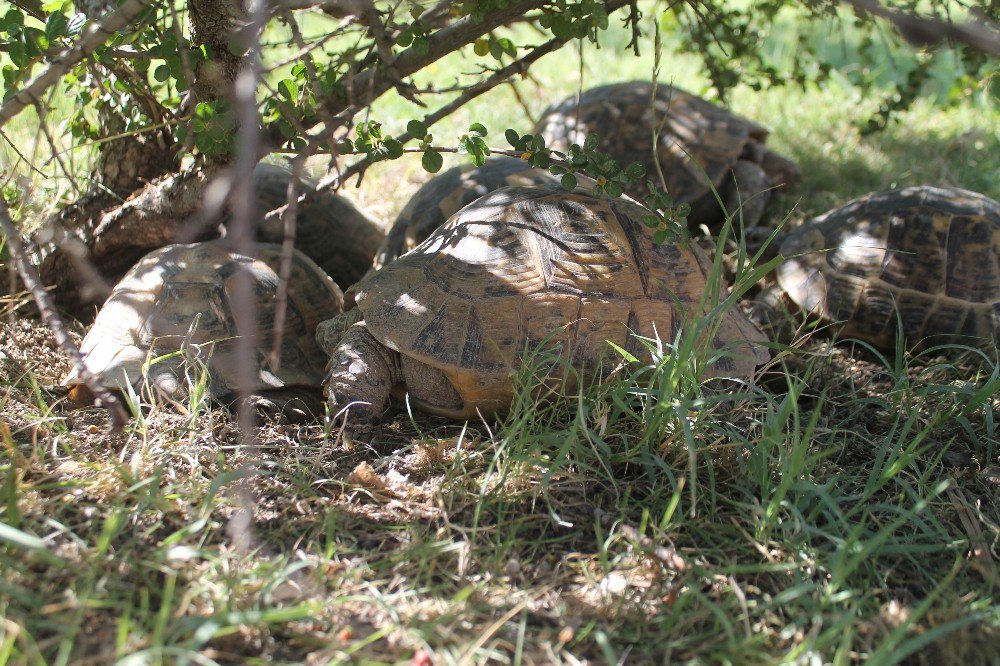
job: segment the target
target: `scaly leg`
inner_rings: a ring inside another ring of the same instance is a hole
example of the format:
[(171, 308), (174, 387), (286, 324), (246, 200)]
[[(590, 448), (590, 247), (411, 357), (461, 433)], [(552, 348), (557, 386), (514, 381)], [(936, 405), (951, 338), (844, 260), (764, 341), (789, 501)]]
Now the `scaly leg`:
[(347, 424), (368, 424), (377, 423), (388, 404), (393, 387), (403, 381), (398, 353), (385, 347), (368, 332), (363, 320), (350, 327), (338, 346), (331, 355), (330, 372), (326, 381), (326, 392), (331, 414), (338, 418), (344, 413)]

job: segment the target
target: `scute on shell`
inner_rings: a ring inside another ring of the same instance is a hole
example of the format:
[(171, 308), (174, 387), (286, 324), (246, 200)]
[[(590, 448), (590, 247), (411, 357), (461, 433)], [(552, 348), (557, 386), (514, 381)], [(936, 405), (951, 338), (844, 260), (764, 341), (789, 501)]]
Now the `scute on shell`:
[(449, 169), (433, 177), (420, 187), (397, 217), (375, 255), (373, 266), (378, 270), (419, 244), (456, 212), (480, 197), (501, 187), (518, 185), (522, 186), (558, 183), (558, 179), (545, 169), (531, 167), (526, 161), (508, 157), (491, 157), (480, 167), (466, 164)]

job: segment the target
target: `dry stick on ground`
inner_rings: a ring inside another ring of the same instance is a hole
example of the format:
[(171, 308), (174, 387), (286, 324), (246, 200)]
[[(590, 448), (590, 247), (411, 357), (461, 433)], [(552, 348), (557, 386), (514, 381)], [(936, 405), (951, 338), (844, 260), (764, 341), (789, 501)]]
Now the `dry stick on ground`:
[(40, 103), (42, 94), (61, 79), (63, 75), (79, 62), (91, 54), (118, 31), (125, 27), (154, 0), (128, 0), (100, 22), (89, 26), (80, 39), (72, 46), (66, 49), (47, 67), (36, 77), (0, 106), (0, 128), (28, 106)]
[(48, 325), (58, 345), (67, 355), (83, 381), (100, 403), (109, 409), (113, 431), (119, 430), (127, 423), (128, 415), (122, 404), (114, 394), (101, 384), (100, 380), (85, 367), (80, 351), (67, 332), (65, 325), (58, 315), (50, 296), (41, 283), (36, 270), (22, 244), (19, 232), (12, 220), (5, 202), (0, 198), (0, 226), (5, 234), (12, 258), (24, 284), (30, 289), (44, 322)]

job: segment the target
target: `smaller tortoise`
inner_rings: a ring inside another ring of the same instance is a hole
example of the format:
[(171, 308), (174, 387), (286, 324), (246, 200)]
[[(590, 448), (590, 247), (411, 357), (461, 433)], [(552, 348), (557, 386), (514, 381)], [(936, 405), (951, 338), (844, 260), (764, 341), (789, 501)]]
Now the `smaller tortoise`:
[(454, 214), (480, 197), (501, 187), (539, 185), (560, 182), (546, 169), (533, 167), (523, 160), (507, 157), (494, 157), (487, 159), (484, 165), (477, 168), (470, 164), (453, 167), (432, 178), (419, 188), (398, 216), (375, 255), (373, 266), (377, 271), (421, 243)]
[[(896, 343), (899, 322), (909, 348), (952, 343), (1000, 347), (1000, 204), (980, 194), (956, 188), (946, 188), (923, 185), (867, 195), (811, 220), (789, 234), (778, 249), (785, 259), (777, 269), (777, 284), (798, 308), (840, 325), (840, 336), (864, 340), (880, 348), (893, 348)], [(774, 289), (759, 301), (766, 316), (773, 316)]]
[[(349, 407), (351, 423), (377, 421), (394, 393), (407, 390), (411, 404), (424, 411), (457, 419), (507, 410), (514, 395), (513, 375), (525, 350), (552, 347), (586, 379), (615, 356), (609, 341), (641, 359), (649, 354), (637, 336), (675, 340), (686, 316), (699, 317), (712, 261), (696, 247), (675, 243), (654, 244), (653, 233), (641, 219), (650, 212), (630, 199), (601, 200), (579, 189), (568, 193), (557, 185), (502, 188), (477, 200), (450, 218), (421, 245), (355, 285), (357, 309), (321, 325), (316, 337), (331, 354), (327, 396), (334, 414)], [(770, 356), (760, 344), (764, 335), (735, 307), (722, 314), (708, 344), (719, 353), (705, 375), (745, 377)], [(553, 372), (549, 377), (572, 389), (574, 373)]]
[[(234, 285), (241, 271), (251, 278), (256, 308), (256, 361), (258, 370), (252, 388), (257, 405), (277, 412), (306, 409), (317, 413), (326, 357), (314, 339), (317, 324), (342, 310), (342, 295), (336, 284), (310, 259), (296, 250), (293, 254), (286, 318), (278, 369), (272, 370), (266, 360), (272, 345), (281, 247), (273, 244), (255, 244), (255, 258), (233, 252), (223, 240), (170, 246), (149, 253), (119, 282), (102, 308), (81, 346), (87, 368), (113, 389), (147, 383), (166, 395), (175, 396), (185, 393), (186, 358), (178, 352), (184, 345), (206, 362), (209, 372), (209, 392), (223, 404), (236, 397), (239, 366), (251, 360), (237, 357)], [(80, 383), (75, 371), (63, 383), (72, 386)], [(159, 359), (144, 373), (144, 365), (152, 359)]]
[[(295, 246), (309, 257), (339, 285), (351, 285), (361, 278), (369, 269), (385, 234), (383, 226), (378, 220), (344, 196), (321, 191), (312, 202), (299, 205), (296, 221)], [(287, 189), (292, 173), (283, 167), (269, 164), (259, 164), (254, 170), (254, 188), (257, 195), (259, 211), (265, 212), (284, 205), (287, 200)], [(281, 220), (267, 222), (260, 220), (254, 237), (259, 241), (267, 243), (281, 243), (284, 237), (284, 226)], [(305, 180), (300, 186), (300, 194), (314, 190), (313, 183)]]
[(565, 152), (572, 143), (583, 145), (586, 134), (596, 132), (599, 137), (598, 147), (616, 160), (622, 168), (633, 162), (640, 162), (647, 169), (642, 185), (626, 192), (641, 201), (649, 195), (644, 180), (659, 181), (652, 143), (653, 130), (661, 127), (655, 154), (663, 173), (666, 189), (676, 202), (692, 205), (688, 220), (692, 226), (704, 225), (714, 230), (723, 224), (725, 218), (711, 187), (716, 188), (728, 212), (741, 211), (744, 226), (750, 228), (761, 220), (773, 187), (795, 185), (801, 178), (797, 164), (765, 147), (768, 129), (673, 86), (658, 85), (654, 104), (651, 83), (632, 81), (595, 87), (552, 106), (545, 111), (533, 131), (545, 138), (548, 147)]

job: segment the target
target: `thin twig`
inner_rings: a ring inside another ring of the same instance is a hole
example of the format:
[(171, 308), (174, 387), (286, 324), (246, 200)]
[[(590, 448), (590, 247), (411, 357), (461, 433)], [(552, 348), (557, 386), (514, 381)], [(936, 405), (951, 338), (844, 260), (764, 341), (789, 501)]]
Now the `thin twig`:
[[(15, 143), (0, 129), (0, 136), (10, 147), (17, 155), (20, 160), (26, 164), (28, 168), (44, 178), (52, 178), (40, 170), (20, 151)], [(9, 179), (14, 177), (14, 171), (12, 167), (7, 177)]]
[(281, 354), (286, 318), (290, 275), (296, 236), (296, 226), (298, 206), (298, 192), (303, 175), (304, 163), (307, 156), (303, 154), (292, 160), (292, 173), (288, 183), (285, 212), (283, 216), (283, 238), (279, 271), (279, 281), (273, 325), (273, 343), (269, 358), (269, 364), (273, 372), (278, 372), (280, 368)]
[[(252, 182), (253, 171), (257, 163), (260, 140), (259, 133), (259, 117), (256, 100), (261, 68), (260, 37), (268, 17), (268, 0), (255, 0), (250, 7), (250, 24), (246, 32), (250, 42), (244, 57), (244, 66), (237, 75), (234, 84), (234, 100), (238, 122), (237, 150), (231, 193), (233, 220), (230, 227), (234, 248), (239, 253), (249, 257), (254, 255), (252, 226), (256, 200)], [(236, 357), (242, 360), (237, 369), (237, 391), (239, 398), (237, 417), (245, 446), (255, 444), (255, 422), (251, 396), (259, 370), (257, 366), (256, 343), (258, 333), (256, 329), (256, 304), (249, 272), (240, 270), (234, 283), (235, 321), (238, 335), (235, 344)]]
[(36, 110), (39, 121), (39, 129), (45, 138), (50, 147), (52, 155), (63, 174), (69, 182), (74, 191), (78, 197), (82, 196), (82, 192), (78, 186), (72, 173), (62, 159), (61, 152), (55, 143), (54, 139), (49, 131), (45, 120), (46, 116), (40, 105)]
[(81, 352), (68, 333), (52, 302), (51, 297), (42, 284), (36, 269), (24, 247), (20, 234), (12, 220), (5, 202), (0, 198), (0, 227), (6, 237), (11, 256), (24, 284), (31, 292), (43, 319), (52, 332), (56, 342), (69, 358), (80, 378), (101, 404), (109, 409), (112, 431), (119, 431), (127, 422), (129, 415), (118, 398), (102, 384), (100, 379), (91, 372), (85, 364)]

